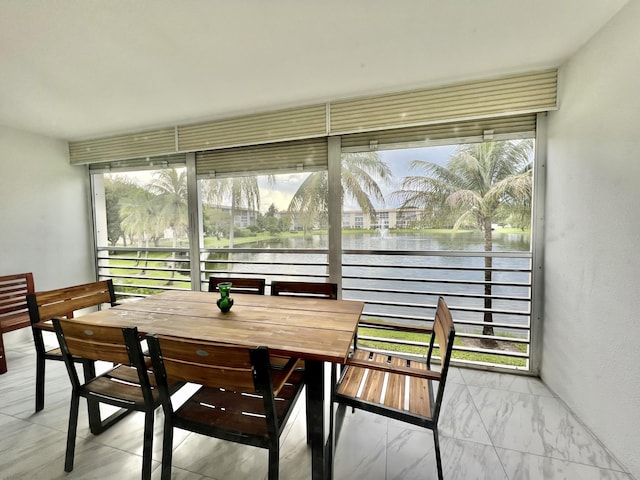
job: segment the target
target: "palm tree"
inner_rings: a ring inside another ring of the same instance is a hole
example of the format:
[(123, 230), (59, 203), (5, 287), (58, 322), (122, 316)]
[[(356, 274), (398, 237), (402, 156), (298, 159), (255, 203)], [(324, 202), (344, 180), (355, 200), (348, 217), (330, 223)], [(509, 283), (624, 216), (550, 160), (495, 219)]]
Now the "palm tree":
[[(234, 239), (234, 221), (237, 208), (245, 208), (249, 210), (257, 211), (260, 206), (260, 193), (257, 176), (233, 177), (232, 178), (211, 180), (206, 187), (203, 195), (210, 201), (220, 206), (224, 200), (231, 200), (231, 215), (229, 231), (229, 247), (232, 248)], [(274, 178), (270, 175), (270, 179)]]
[[(402, 208), (422, 208), (429, 212), (449, 215), (455, 229), (467, 226), (478, 228), (483, 234), (485, 252), (492, 252), (492, 224), (518, 217), (520, 226), (530, 225), (530, 210), (532, 190), (532, 162), (533, 140), (519, 140), (517, 141), (489, 142), (459, 146), (445, 166), (426, 161), (415, 160), (411, 164), (411, 170), (421, 170), (424, 175), (404, 177), (399, 191), (393, 193), (393, 197), (402, 200)], [(493, 336), (492, 320), (492, 257), (485, 256), (484, 320), (483, 335)]]
[(185, 235), (188, 227), (187, 212), (187, 174), (184, 168), (178, 169), (164, 169), (156, 173), (150, 187), (152, 192), (158, 195), (158, 198), (161, 203), (160, 214), (167, 224), (167, 226), (173, 230), (173, 247), (175, 248), (177, 244), (177, 238)]
[[(158, 203), (155, 195), (148, 191), (138, 187), (123, 198), (120, 213), (122, 219), (121, 226), (124, 234), (137, 239), (138, 246), (148, 248), (150, 239), (156, 241), (162, 233), (162, 226), (158, 214)], [(146, 269), (148, 257), (148, 250), (145, 253), (145, 267)], [(136, 267), (139, 263), (139, 259), (141, 254), (138, 250), (137, 256)], [(145, 273), (144, 269), (141, 273)]]
[[(341, 198), (344, 203), (345, 196), (356, 201), (363, 213), (374, 219), (376, 212), (374, 202), (384, 203), (384, 197), (378, 182), (388, 183), (392, 177), (391, 168), (374, 152), (359, 152), (345, 155), (342, 162), (341, 179)], [(320, 171), (310, 174), (300, 186), (292, 198), (288, 208), (289, 212), (297, 216), (305, 231), (317, 221), (322, 225), (326, 224), (326, 220), (328, 209), (328, 171)]]
[[(188, 227), (187, 196), (187, 176), (186, 169), (181, 168), (179, 169), (164, 169), (155, 174), (152, 182), (150, 185), (152, 192), (158, 195), (158, 200), (160, 203), (160, 212), (159, 216), (172, 231), (172, 245), (175, 250), (178, 238), (186, 235)], [(175, 274), (176, 260), (176, 253), (174, 249), (172, 252), (172, 260), (171, 265), (173, 278)]]

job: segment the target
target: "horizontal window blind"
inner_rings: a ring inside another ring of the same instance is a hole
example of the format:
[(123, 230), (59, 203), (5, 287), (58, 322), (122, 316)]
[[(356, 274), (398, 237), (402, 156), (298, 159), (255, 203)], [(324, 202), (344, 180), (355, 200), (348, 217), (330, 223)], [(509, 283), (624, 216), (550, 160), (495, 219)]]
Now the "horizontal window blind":
[(535, 137), (536, 114), (527, 114), (511, 117), (505, 117), (446, 123), (425, 126), (375, 131), (346, 135), (342, 136), (341, 145), (343, 151), (357, 151), (365, 149), (374, 150), (381, 150), (403, 146), (420, 146), (439, 145), (447, 143), (467, 143), (486, 140), (498, 140), (512, 138), (515, 134), (519, 137)]
[(327, 168), (327, 138), (322, 138), (269, 144), (201, 152), (196, 152), (196, 173), (198, 177), (222, 177), (285, 173), (298, 171), (303, 172), (323, 170)]
[[(537, 113), (557, 108), (557, 70), (550, 70), (500, 78), (349, 100), (338, 101), (245, 116), (84, 141), (69, 142), (70, 163), (75, 164), (89, 164), (191, 152), (199, 152), (298, 141), (305, 139), (325, 138), (329, 135), (347, 135), (436, 125), (436, 129), (404, 131), (408, 142), (427, 134), (432, 142), (454, 134), (452, 138), (477, 137), (477, 127), (469, 121), (477, 121), (482, 130), (492, 130), (492, 126), (485, 125), (483, 120)], [(362, 138), (354, 137), (348, 141), (357, 142), (347, 148), (362, 144)], [(377, 133), (376, 138), (381, 144), (387, 141)], [(250, 171), (248, 164), (238, 171)], [(202, 167), (206, 169), (222, 173), (220, 169)]]
[(172, 155), (167, 155), (121, 160), (106, 162), (97, 162), (88, 165), (91, 172), (106, 172), (144, 170), (152, 170), (164, 168), (186, 166), (186, 158), (185, 154), (174, 154)]
[(114, 136), (101, 139), (83, 141), (69, 142), (70, 164), (84, 164), (142, 157), (176, 153), (175, 127), (162, 129), (137, 133)]
[(223, 120), (178, 127), (178, 139), (180, 151), (191, 151), (233, 147), (307, 138), (327, 136), (326, 104), (322, 104), (273, 112), (258, 114)]
[(556, 109), (557, 70), (519, 75), (490, 80), (473, 82), (434, 88), (330, 103), (330, 134), (342, 134), (391, 128), (404, 127), (489, 117), (546, 111)]

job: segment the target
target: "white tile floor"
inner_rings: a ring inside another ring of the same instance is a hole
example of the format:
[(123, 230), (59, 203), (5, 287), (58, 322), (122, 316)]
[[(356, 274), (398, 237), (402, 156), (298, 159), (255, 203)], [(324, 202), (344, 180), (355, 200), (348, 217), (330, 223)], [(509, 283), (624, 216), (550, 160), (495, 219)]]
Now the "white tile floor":
[[(632, 480), (593, 436), (538, 379), (464, 369), (453, 369), (450, 375), (439, 425), (445, 479), (540, 480), (570, 479), (589, 480), (593, 479)], [(85, 404), (81, 408), (74, 471), (68, 474), (63, 471), (69, 399), (67, 375), (61, 362), (47, 362), (46, 402), (44, 411), (34, 415), (34, 354), (31, 340), (21, 331), (5, 335), (9, 372), (0, 376), (0, 479), (136, 479), (140, 477), (142, 441), (142, 414), (133, 414), (102, 435), (92, 436), (88, 429)], [(335, 462), (335, 479), (400, 480), (437, 478), (431, 432), (363, 412), (347, 410), (339, 439)], [(266, 478), (267, 455), (265, 450), (237, 445), (177, 430), (174, 438), (173, 479), (253, 480)], [(310, 454), (305, 441), (304, 402), (299, 402), (281, 442), (280, 479), (310, 479)], [(160, 478), (162, 412), (157, 410), (154, 445), (154, 479)]]

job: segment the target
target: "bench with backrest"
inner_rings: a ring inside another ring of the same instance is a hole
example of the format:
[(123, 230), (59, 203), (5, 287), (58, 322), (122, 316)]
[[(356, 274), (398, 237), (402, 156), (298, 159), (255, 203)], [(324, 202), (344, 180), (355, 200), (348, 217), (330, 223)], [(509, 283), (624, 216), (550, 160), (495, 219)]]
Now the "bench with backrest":
[(12, 275), (0, 276), (0, 374), (7, 372), (7, 368), (6, 355), (4, 345), (3, 334), (9, 332), (29, 326), (30, 322), (26, 300), (26, 294), (34, 292), (34, 286), (32, 273), (23, 273)]
[[(52, 360), (63, 361), (63, 357), (59, 348), (46, 349), (44, 340), (43, 332), (47, 331), (54, 332), (51, 318), (73, 318), (79, 310), (98, 307), (103, 304), (116, 305), (116, 299), (112, 280), (106, 280), (52, 290), (27, 294), (27, 302), (36, 352), (36, 412), (42, 410), (44, 405), (45, 360)], [(85, 379), (95, 376), (94, 361), (79, 358), (75, 361), (83, 365)]]

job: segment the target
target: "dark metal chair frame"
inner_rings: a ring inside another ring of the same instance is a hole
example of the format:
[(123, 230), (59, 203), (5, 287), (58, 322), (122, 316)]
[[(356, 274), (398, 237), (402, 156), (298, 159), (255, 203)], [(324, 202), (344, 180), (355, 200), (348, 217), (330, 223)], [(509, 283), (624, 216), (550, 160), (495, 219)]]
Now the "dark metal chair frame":
[[(337, 300), (338, 296), (338, 289), (336, 283), (307, 282), (299, 281), (277, 281), (275, 280), (271, 282), (271, 295), (276, 296), (284, 295), (289, 296), (324, 298), (333, 300)], [(307, 418), (307, 443), (311, 444), (311, 429), (309, 425), (310, 418)], [(310, 411), (309, 396), (306, 394), (306, 403), (307, 411)], [(298, 367), (303, 369), (302, 362), (299, 362)]]
[[(295, 359), (282, 369), (271, 369), (267, 347), (253, 348), (173, 337), (147, 335), (147, 341), (165, 416), (162, 463), (162, 480), (171, 480), (173, 429), (178, 428), (238, 443), (269, 449), (269, 480), (277, 480), (279, 475), (279, 440), (290, 414), (303, 386), (303, 373), (295, 369)], [(174, 410), (168, 387), (170, 380), (200, 384), (201, 388)]]
[[(59, 347), (46, 350), (42, 331), (54, 331), (53, 325), (48, 321), (55, 317), (73, 318), (75, 311), (108, 303), (112, 306), (117, 305), (113, 282), (109, 280), (94, 282), (60, 289), (31, 293), (26, 296), (36, 353), (36, 401), (35, 412), (41, 411), (44, 407), (45, 383), (45, 360), (63, 361), (63, 356)], [(93, 361), (82, 358), (78, 358), (73, 361), (82, 365), (85, 379), (95, 377), (95, 367)], [(95, 407), (90, 405), (90, 410), (95, 413)]]
[[(89, 404), (104, 403), (121, 408), (104, 420), (89, 416), (91, 431), (96, 434), (107, 429), (133, 411), (145, 412), (143, 443), (142, 480), (151, 479), (152, 461), (152, 449), (154, 429), (154, 411), (160, 404), (160, 396), (154, 386), (153, 376), (148, 374), (138, 332), (135, 327), (123, 328), (85, 324), (75, 319), (53, 319), (52, 320), (72, 387), (65, 464), (65, 471), (70, 473), (73, 469), (80, 397), (86, 398)], [(75, 366), (76, 358), (84, 358), (88, 360), (112, 362), (114, 367), (96, 377), (85, 379), (84, 383), (80, 382)]]
[[(438, 478), (442, 480), (443, 473), (438, 434), (438, 422), (455, 335), (455, 327), (445, 300), (441, 297), (439, 299), (435, 317), (425, 361), (409, 359), (355, 348), (341, 372), (339, 381), (334, 383), (331, 402), (340, 404), (336, 423), (335, 444), (337, 445), (344, 410), (343, 406), (349, 406), (429, 429), (433, 432)], [(431, 361), (436, 341), (440, 352), (441, 366), (439, 371), (431, 371)], [(408, 326), (394, 326), (395, 328), (422, 333), (426, 332), (425, 327), (415, 328)], [(380, 400), (383, 382), (387, 382), (384, 400)], [(335, 367), (331, 372), (335, 380)], [(437, 388), (433, 383), (438, 382)]]

